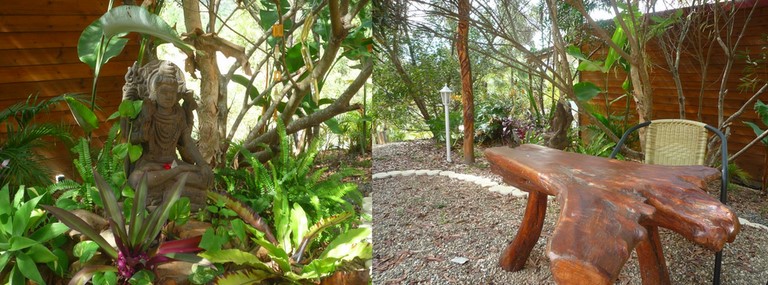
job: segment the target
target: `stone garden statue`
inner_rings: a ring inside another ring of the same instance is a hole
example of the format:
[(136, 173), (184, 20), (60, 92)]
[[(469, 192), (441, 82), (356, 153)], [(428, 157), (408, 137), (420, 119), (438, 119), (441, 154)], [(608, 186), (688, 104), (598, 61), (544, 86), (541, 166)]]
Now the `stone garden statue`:
[[(147, 176), (148, 186), (148, 194), (147, 201), (149, 205), (158, 205), (165, 196), (170, 194), (171, 188), (184, 172), (189, 174), (181, 197), (189, 197), (192, 211), (205, 207), (207, 190), (213, 185), (213, 172), (204, 160), (191, 136), (193, 121), (192, 111), (197, 107), (190, 91), (186, 88), (182, 71), (170, 61), (152, 61), (141, 67), (134, 63), (125, 76), (126, 82), (123, 88), (123, 100), (142, 100), (143, 104), (138, 116), (132, 120), (123, 119), (123, 134), (129, 137), (130, 143), (143, 146), (142, 156), (134, 163), (127, 162), (128, 182), (135, 190), (139, 185), (143, 176)], [(183, 104), (179, 104), (179, 99), (183, 99)]]

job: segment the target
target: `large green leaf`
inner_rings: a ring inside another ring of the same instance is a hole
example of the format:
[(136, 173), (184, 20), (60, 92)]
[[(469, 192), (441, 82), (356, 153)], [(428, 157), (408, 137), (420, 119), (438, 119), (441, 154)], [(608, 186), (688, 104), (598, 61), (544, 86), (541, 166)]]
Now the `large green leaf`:
[(278, 264), (283, 273), (290, 272), (291, 268), (289, 261), (288, 253), (281, 248), (275, 246), (265, 240), (255, 239), (254, 242), (258, 244), (267, 250), (268, 254), (273, 261)]
[(140, 236), (141, 232), (145, 229), (144, 221), (145, 217), (145, 210), (147, 195), (148, 195), (147, 182), (145, 179), (142, 179), (140, 184), (134, 194), (134, 199), (132, 207), (132, 212), (130, 213), (131, 217), (130, 226), (128, 230), (129, 232), (130, 239), (129, 241), (131, 245), (135, 245), (139, 243), (141, 239), (145, 238)]
[(74, 275), (69, 283), (71, 285), (84, 285), (90, 281), (94, 274), (101, 272), (105, 272), (109, 271), (116, 272), (117, 268), (113, 266), (103, 265), (91, 265), (83, 268)]
[[(250, 86), (250, 88), (248, 91), (249, 98), (253, 100), (254, 99), (260, 94), (259, 90), (252, 83), (251, 85), (250, 79), (242, 75), (238, 74), (234, 75), (233, 75), (231, 80), (247, 88)], [(255, 104), (260, 105), (264, 102), (264, 97), (269, 98), (269, 96), (265, 96)]]
[(602, 61), (584, 60), (579, 63), (579, 64), (577, 68), (579, 71), (597, 71), (605, 73), (608, 70), (605, 70), (603, 64), (604, 64)]
[(12, 231), (15, 236), (21, 236), (25, 234), (30, 227), (29, 221), (33, 211), (36, 207), (38, 203), (44, 196), (38, 196), (22, 204), (16, 211), (13, 218), (13, 231)]
[(10, 238), (10, 246), (9, 251), (16, 251), (30, 247), (36, 244), (40, 243), (36, 241), (26, 237), (20, 236), (14, 236)]
[(324, 276), (328, 275), (336, 270), (336, 266), (337, 260), (334, 258), (318, 258), (313, 260), (308, 264), (302, 268), (301, 277), (305, 279), (311, 279), (320, 278)]
[(270, 270), (270, 267), (265, 264), (255, 255), (251, 253), (242, 251), (238, 249), (223, 249), (225, 250), (213, 251), (215, 252), (207, 251), (198, 255), (202, 257), (213, 263), (233, 263), (237, 265), (246, 265), (257, 268), (263, 270)]
[(211, 253), (215, 252), (220, 251), (223, 244), (226, 243), (226, 239), (216, 234), (215, 230), (212, 228), (208, 228), (204, 233), (200, 242), (198, 246), (206, 250), (206, 252)]
[(323, 122), (330, 131), (335, 134), (339, 135), (344, 134), (344, 132), (340, 127), (338, 122), (339, 121), (334, 118), (332, 118)]
[(141, 270), (133, 275), (128, 281), (129, 284), (134, 285), (153, 285), (152, 281), (156, 279), (155, 278), (154, 273), (145, 269), (146, 270)]
[[(261, 4), (266, 8), (259, 11), (260, 17), (261, 18), (259, 24), (264, 31), (269, 30), (274, 24), (278, 22), (278, 18), (282, 15), (286, 13), (290, 8), (290, 3), (286, 0), (281, 0), (280, 2), (281, 6), (278, 12), (277, 6), (274, 1), (266, 1), (262, 0)], [(285, 29), (291, 28), (285, 22), (286, 25)]]
[(57, 260), (58, 257), (52, 253), (49, 249), (44, 246), (40, 244), (35, 244), (28, 249), (25, 253), (32, 258), (35, 263), (46, 263), (51, 262)]
[(99, 196), (101, 197), (104, 208), (107, 215), (107, 219), (113, 221), (116, 226), (111, 227), (114, 234), (124, 242), (130, 241), (125, 230), (125, 220), (122, 212), (117, 202), (117, 199), (112, 188), (98, 172), (94, 172), (94, 179), (99, 190)]
[[(327, 246), (325, 250), (320, 256), (320, 258), (328, 258), (345, 259), (353, 257), (348, 255), (354, 252), (352, 248), (361, 243), (365, 239), (371, 236), (371, 229), (368, 227), (360, 227), (362, 228), (352, 229), (347, 231), (337, 237)], [(370, 258), (370, 256), (358, 256), (364, 260)]]
[(4, 270), (6, 265), (7, 265), (13, 255), (13, 254), (7, 251), (1, 254), (0, 255), (0, 272), (5, 272)]
[(294, 203), (293, 208), (291, 212), (291, 227), (293, 234), (292, 242), (294, 247), (298, 247), (302, 239), (308, 230), (308, 221), (306, 213), (303, 209), (298, 203)]
[(60, 235), (65, 232), (69, 229), (66, 225), (62, 223), (57, 222), (55, 223), (46, 224), (42, 227), (33, 233), (30, 237), (32, 239), (39, 242), (45, 242)]
[(588, 101), (603, 91), (594, 84), (590, 82), (580, 82), (573, 85), (576, 98), (580, 101)]
[(143, 101), (139, 100), (125, 100), (121, 102), (118, 108), (118, 111), (121, 117), (124, 117), (130, 119), (135, 119), (136, 117), (142, 109)]
[[(107, 39), (102, 40), (103, 32), (102, 21), (97, 19), (84, 29), (78, 41), (77, 49), (80, 60), (88, 65), (93, 69), (96, 68), (98, 60), (98, 54), (102, 49), (102, 43), (107, 41)], [(116, 57), (121, 53), (128, 41), (126, 38), (113, 38), (107, 42), (106, 48), (101, 60), (100, 65), (106, 64), (110, 59)]]
[(45, 284), (40, 274), (34, 261), (27, 255), (23, 253), (18, 253), (16, 256), (16, 265), (21, 272), (23, 276), (27, 278), (40, 284)]
[(285, 59), (288, 71), (292, 73), (297, 71), (305, 65), (305, 63), (301, 53), (302, 43), (297, 43), (286, 51)]
[(88, 107), (73, 97), (67, 96), (66, 99), (68, 106), (78, 125), (87, 133), (89, 133), (94, 130), (98, 128), (98, 119), (94, 112)]
[(14, 208), (11, 204), (10, 195), (9, 184), (5, 184), (0, 191), (0, 216), (1, 216), (5, 215), (10, 216)]
[(173, 44), (179, 48), (189, 52), (194, 51), (193, 47), (183, 42), (174, 29), (158, 16), (151, 13), (141, 6), (123, 5), (112, 9), (103, 15), (99, 20), (102, 25), (102, 29), (104, 36), (108, 38), (119, 35), (124, 33), (135, 32), (153, 36), (162, 40)]
[(55, 207), (47, 205), (39, 205), (49, 212), (70, 228), (79, 232), (86, 236), (98, 244), (104, 252), (114, 259), (117, 259), (117, 252), (99, 233), (80, 218), (68, 211)]
[(582, 60), (589, 60), (587, 56), (583, 54), (578, 46), (573, 45), (569, 45), (566, 49), (566, 53), (571, 56), (577, 59)]
[(26, 277), (22, 274), (20, 269), (18, 265), (12, 267), (10, 276), (8, 284), (13, 285), (25, 285), (27, 280), (26, 281)]
[(762, 101), (758, 100), (755, 104), (754, 108), (764, 125), (768, 126), (768, 105), (764, 104)]
[(128, 155), (131, 162), (135, 162), (140, 158), (143, 153), (143, 147), (140, 145), (130, 144), (128, 148)]
[(80, 263), (83, 264), (90, 260), (96, 253), (99, 248), (98, 244), (90, 240), (86, 240), (78, 243), (73, 247), (73, 255), (79, 258)]
[(93, 279), (93, 284), (109, 285), (113, 285), (117, 284), (117, 276), (115, 272), (113, 271), (104, 271), (106, 272), (101, 272), (94, 274)]
[(269, 30), (277, 21), (279, 16), (277, 12), (276, 11), (260, 10), (259, 12), (260, 18), (261, 18), (259, 23), (262, 29), (265, 31)]
[[(623, 49), (627, 41), (627, 37), (623, 29), (618, 25), (615, 26), (617, 27), (612, 36), (612, 42), (616, 44), (616, 46)], [(621, 57), (614, 48), (610, 48), (606, 57), (604, 65), (603, 70), (609, 70), (616, 60), (617, 60)]]
[(17, 190), (14, 196), (13, 203), (13, 208), (17, 208), (21, 207), (21, 206), (24, 196), (25, 191), (24, 190), (25, 188), (22, 184)]
[(299, 250), (296, 251), (293, 258), (300, 261), (304, 251), (315, 237), (326, 228), (333, 226), (342, 222), (353, 216), (353, 212), (345, 212), (329, 217), (323, 219), (314, 224), (302, 238), (302, 241), (299, 247)]
[(58, 258), (51, 262), (47, 263), (48, 267), (52, 270), (59, 276), (64, 276), (64, 274), (68, 272), (69, 268), (69, 256), (67, 252), (60, 248), (56, 248), (51, 252)]
[[(171, 211), (171, 207), (179, 198), (188, 178), (188, 173), (184, 173), (174, 185), (172, 186), (170, 195), (165, 197), (162, 203), (151, 213), (147, 219), (147, 231), (141, 233), (142, 240), (149, 241), (154, 240), (159, 234), (166, 222)], [(146, 251), (151, 243), (149, 242), (142, 243), (142, 250)]]
[[(743, 122), (753, 129), (753, 130), (757, 136), (759, 136), (765, 131), (763, 130), (762, 130), (755, 124), (751, 122)], [(766, 137), (762, 139), (761, 142), (767, 146), (768, 146), (768, 137)]]

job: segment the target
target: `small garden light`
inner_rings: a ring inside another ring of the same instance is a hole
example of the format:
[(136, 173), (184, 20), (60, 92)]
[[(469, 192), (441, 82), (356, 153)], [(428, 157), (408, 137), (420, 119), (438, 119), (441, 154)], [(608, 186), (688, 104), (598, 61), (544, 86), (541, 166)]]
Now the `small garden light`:
[(449, 115), (448, 106), (450, 102), (450, 97), (453, 91), (446, 85), (439, 91), (441, 96), (441, 97), (444, 108), (445, 114), (445, 128), (446, 134), (445, 138), (446, 144), (446, 151), (447, 155), (446, 157), (448, 162), (451, 162), (450, 149), (450, 132)]

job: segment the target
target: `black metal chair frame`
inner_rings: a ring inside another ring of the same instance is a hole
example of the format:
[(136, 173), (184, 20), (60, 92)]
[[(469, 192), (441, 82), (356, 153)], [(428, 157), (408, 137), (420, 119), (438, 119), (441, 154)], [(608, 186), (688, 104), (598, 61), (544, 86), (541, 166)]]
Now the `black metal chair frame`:
[[(707, 124), (704, 128), (714, 133), (721, 139), (721, 160), (722, 158), (721, 167), (721, 181), (720, 200), (723, 204), (727, 204), (727, 188), (729, 180), (728, 177), (728, 163), (727, 142), (723, 133), (719, 130)], [(621, 148), (631, 133), (641, 128), (646, 127), (653, 123), (653, 121), (647, 121), (640, 124), (633, 126), (624, 133), (612, 152), (609, 158), (615, 158)], [(713, 285), (719, 285), (720, 281), (722, 258), (722, 251), (718, 251), (716, 254), (713, 278)]]

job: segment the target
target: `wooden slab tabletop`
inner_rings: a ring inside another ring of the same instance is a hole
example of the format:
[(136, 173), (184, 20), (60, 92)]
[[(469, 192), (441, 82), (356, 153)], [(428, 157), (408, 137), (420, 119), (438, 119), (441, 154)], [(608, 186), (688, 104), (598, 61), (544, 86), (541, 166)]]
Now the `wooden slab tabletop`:
[(730, 208), (705, 192), (708, 182), (720, 177), (718, 169), (702, 166), (664, 166), (617, 160), (561, 151), (536, 145), (523, 145), (516, 148), (502, 147), (491, 148), (484, 151), (493, 172), (503, 177), (504, 181), (525, 191), (534, 191), (556, 196), (562, 209), (547, 251), (554, 268), (562, 263), (572, 268), (576, 267), (607, 276), (616, 276), (638, 243), (647, 237), (646, 226), (658, 226), (670, 229), (698, 244), (715, 251), (720, 251), (726, 242), (733, 242), (740, 229), (738, 218)]

